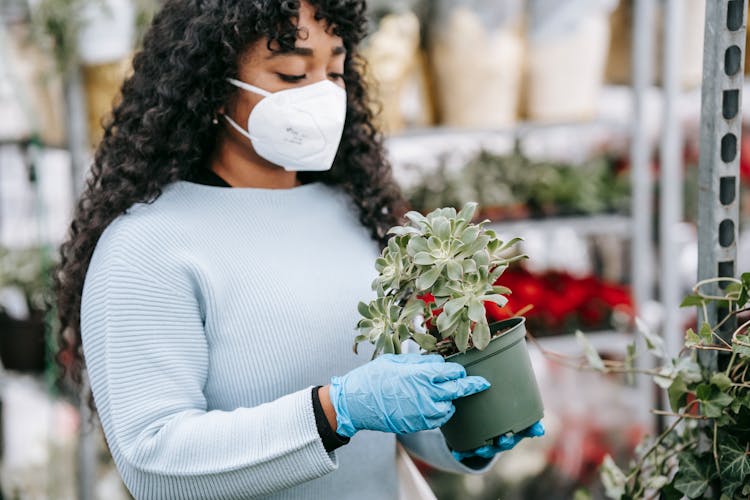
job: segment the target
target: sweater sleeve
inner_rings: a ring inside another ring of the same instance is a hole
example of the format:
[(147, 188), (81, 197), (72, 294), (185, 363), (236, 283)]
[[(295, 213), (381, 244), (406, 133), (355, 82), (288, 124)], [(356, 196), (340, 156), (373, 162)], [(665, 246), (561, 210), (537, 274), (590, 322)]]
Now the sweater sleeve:
[(88, 373), (105, 435), (124, 483), (136, 499), (159, 498), (245, 498), (270, 494), (322, 476), (338, 468), (335, 454), (326, 452), (317, 430), (309, 387), (255, 407), (242, 407), (229, 411), (209, 410), (203, 391), (208, 372), (208, 344), (203, 325), (203, 297), (198, 293), (200, 277), (185, 260), (150, 246), (145, 249), (130, 243), (137, 235), (126, 240), (100, 242), (88, 269), (82, 300), (81, 332)]

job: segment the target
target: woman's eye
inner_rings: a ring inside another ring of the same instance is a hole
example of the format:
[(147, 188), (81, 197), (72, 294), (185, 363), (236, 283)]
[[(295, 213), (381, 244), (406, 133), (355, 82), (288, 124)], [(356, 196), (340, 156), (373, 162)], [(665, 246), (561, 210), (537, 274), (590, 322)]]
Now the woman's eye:
[(299, 75), (290, 75), (281, 73), (277, 73), (278, 77), (283, 81), (285, 82), (292, 83), (298, 82), (304, 79), (306, 76), (305, 74)]
[(329, 73), (329, 77), (334, 79), (338, 79), (342, 80), (344, 79), (344, 75), (341, 73)]

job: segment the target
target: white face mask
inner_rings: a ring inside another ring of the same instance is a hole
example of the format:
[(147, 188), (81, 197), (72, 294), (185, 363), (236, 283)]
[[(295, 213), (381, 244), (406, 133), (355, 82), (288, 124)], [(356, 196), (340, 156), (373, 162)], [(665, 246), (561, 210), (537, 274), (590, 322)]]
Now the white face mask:
[(329, 80), (325, 80), (301, 87), (284, 90), (272, 93), (238, 80), (229, 78), (229, 82), (238, 87), (265, 97), (255, 105), (248, 118), (247, 129), (244, 129), (228, 116), (223, 115), (232, 127), (251, 140), (256, 154), (288, 171), (325, 171), (331, 168), (342, 136), (346, 111), (346, 91)]

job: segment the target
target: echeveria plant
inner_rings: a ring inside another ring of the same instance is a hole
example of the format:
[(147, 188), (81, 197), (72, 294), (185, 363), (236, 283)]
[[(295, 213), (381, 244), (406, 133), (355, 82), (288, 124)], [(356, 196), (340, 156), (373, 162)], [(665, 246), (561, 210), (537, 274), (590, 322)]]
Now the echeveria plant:
[[(359, 333), (355, 341), (355, 352), (358, 342), (369, 341), (375, 345), (375, 356), (380, 353), (400, 353), (402, 342), (411, 338), (426, 352), (438, 352), (444, 355), (465, 351), (472, 346), (482, 350), (490, 343), (490, 330), (485, 312), (484, 302), (493, 302), (501, 306), (505, 305), (510, 290), (494, 284), (510, 263), (526, 256), (521, 255), (510, 258), (503, 256), (519, 239), (514, 239), (506, 243), (498, 239), (495, 232), (484, 227), (488, 220), (475, 224), (471, 222), (477, 209), (477, 203), (467, 203), (458, 214), (454, 208), (437, 209), (425, 216), (415, 211), (406, 214), (407, 224), (389, 229), (392, 236), (375, 264), (379, 275), (373, 282), (372, 287), (377, 293), (377, 298), (367, 304), (359, 302), (359, 311), (362, 317), (357, 326)], [(423, 300), (428, 295), (435, 300)], [(435, 318), (434, 327), (429, 328)]]

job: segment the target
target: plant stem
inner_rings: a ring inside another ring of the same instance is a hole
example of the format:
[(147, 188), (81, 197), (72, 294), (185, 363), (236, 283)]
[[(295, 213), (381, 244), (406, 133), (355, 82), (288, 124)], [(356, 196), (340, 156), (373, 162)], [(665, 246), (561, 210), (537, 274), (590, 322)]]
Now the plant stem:
[[(684, 415), (680, 415), (663, 433), (659, 435), (659, 436), (652, 446), (646, 451), (639, 461), (638, 468), (641, 468), (645, 462), (646, 458), (657, 449), (657, 448), (666, 437), (667, 436), (676, 429), (677, 425), (686, 417)], [(695, 403), (698, 401), (696, 400), (686, 408), (686, 411)]]
[(685, 413), (678, 413), (660, 410), (655, 409), (651, 409), (650, 412), (656, 415), (678, 417), (696, 420), (710, 420), (710, 418), (705, 416), (697, 415), (693, 415)]
[(736, 352), (732, 352), (732, 356), (731, 357), (725, 373), (726, 376), (729, 377), (732, 368), (736, 358), (737, 354)]
[(721, 477), (721, 473), (717, 449), (717, 425), (718, 425), (716, 420), (714, 420), (713, 427), (713, 456), (717, 472)]

